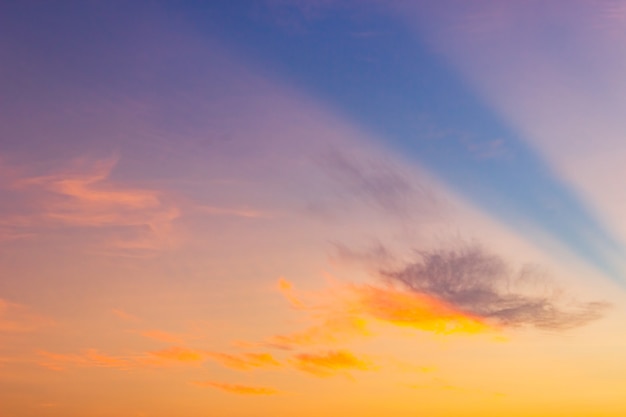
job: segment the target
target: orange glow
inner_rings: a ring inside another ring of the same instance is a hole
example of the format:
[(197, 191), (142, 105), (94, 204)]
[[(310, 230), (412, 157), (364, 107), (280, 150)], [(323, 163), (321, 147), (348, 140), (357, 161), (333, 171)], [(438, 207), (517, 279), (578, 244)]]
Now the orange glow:
[(0, 333), (26, 333), (34, 331), (42, 327), (51, 325), (52, 321), (33, 313), (25, 306), (0, 299)]
[(158, 330), (151, 330), (149, 331), (143, 331), (139, 333), (142, 336), (154, 340), (167, 343), (175, 344), (179, 344), (183, 343), (183, 338), (179, 336), (166, 332)]
[(150, 355), (158, 359), (162, 359), (168, 361), (180, 362), (187, 363), (193, 363), (203, 361), (205, 356), (202, 352), (190, 349), (179, 347), (174, 347), (160, 351), (150, 352)]
[(191, 384), (201, 387), (209, 387), (217, 389), (225, 392), (242, 395), (272, 395), (277, 394), (280, 392), (274, 388), (264, 387), (257, 387), (240, 385), (223, 383), (216, 382), (210, 381), (198, 381)]

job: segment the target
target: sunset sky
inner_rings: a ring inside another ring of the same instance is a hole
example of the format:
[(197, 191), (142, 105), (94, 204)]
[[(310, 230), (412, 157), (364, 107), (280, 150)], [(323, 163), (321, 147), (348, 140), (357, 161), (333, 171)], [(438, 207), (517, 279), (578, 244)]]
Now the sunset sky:
[(0, 417), (219, 417), (460, 416), (624, 417), (626, 409), (626, 79), (626, 0), (387, 0), (29, 1), (4, 1), (0, 6)]

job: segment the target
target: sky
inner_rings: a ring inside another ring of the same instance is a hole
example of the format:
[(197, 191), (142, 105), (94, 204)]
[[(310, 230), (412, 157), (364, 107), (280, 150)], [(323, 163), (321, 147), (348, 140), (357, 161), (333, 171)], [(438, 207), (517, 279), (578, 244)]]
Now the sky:
[(626, 1), (618, 0), (399, 0), (81, 1), (39, 2), (27, 0), (0, 4), (0, 417), (117, 417), (388, 416), (623, 416), (626, 411), (626, 260), (626, 192), (619, 179), (625, 172), (626, 51)]

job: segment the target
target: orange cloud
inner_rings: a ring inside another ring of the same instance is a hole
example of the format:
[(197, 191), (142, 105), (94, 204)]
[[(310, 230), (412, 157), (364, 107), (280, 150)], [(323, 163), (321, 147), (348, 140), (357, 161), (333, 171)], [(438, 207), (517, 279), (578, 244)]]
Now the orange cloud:
[(317, 376), (330, 376), (339, 373), (344, 373), (351, 370), (367, 371), (375, 369), (374, 365), (369, 361), (355, 357), (352, 353), (345, 351), (330, 351), (320, 354), (298, 354), (293, 358), (292, 363), (299, 370), (310, 373)]
[(94, 349), (90, 349), (85, 353), (85, 357), (89, 362), (95, 366), (111, 368), (124, 369), (128, 369), (132, 365), (130, 361), (122, 358), (105, 355), (100, 353)]
[(318, 325), (311, 326), (303, 331), (290, 334), (272, 336), (268, 341), (269, 346), (285, 349), (289, 349), (295, 346), (306, 346), (324, 344), (335, 344), (359, 337), (366, 337), (372, 335), (368, 329), (367, 322), (364, 318), (349, 314), (335, 314), (325, 319)]
[(304, 294), (304, 296), (296, 294), (293, 284), (284, 278), (280, 278), (278, 282), (278, 288), (281, 293), (295, 309), (308, 312), (311, 318), (315, 323), (302, 331), (289, 334), (276, 335), (268, 339), (268, 344), (274, 347), (289, 349), (295, 346), (305, 346), (323, 344), (336, 344), (357, 337), (362, 337), (371, 335), (367, 325), (367, 321), (363, 315), (347, 310), (345, 303), (338, 299), (336, 294), (325, 295), (315, 302), (310, 301), (316, 294)]
[(208, 357), (218, 362), (224, 366), (232, 369), (241, 370), (248, 370), (257, 368), (278, 367), (281, 365), (270, 353), (247, 353), (240, 355), (236, 355), (220, 353), (207, 353)]
[(301, 309), (305, 309), (306, 305), (294, 294), (293, 285), (291, 282), (283, 278), (279, 278), (277, 287), (281, 293), (290, 303), (294, 308)]
[(479, 318), (457, 310), (448, 304), (433, 297), (402, 290), (389, 286), (357, 285), (345, 285), (336, 287), (332, 292), (326, 292), (324, 297), (325, 303), (312, 304), (304, 302), (302, 297), (296, 296), (291, 283), (281, 278), (279, 285), (281, 292), (290, 303), (299, 310), (307, 312), (314, 323), (303, 331), (271, 337), (268, 342), (271, 346), (283, 348), (314, 345), (334, 344), (356, 338), (373, 336), (373, 324), (383, 324), (410, 328), (440, 334), (451, 334), (455, 333), (474, 334), (488, 331), (492, 328)]
[(399, 290), (392, 287), (378, 287), (366, 285), (362, 286), (352, 286), (351, 290), (356, 298), (350, 302), (350, 308), (360, 312), (376, 319), (393, 325), (410, 327), (426, 331), (443, 334), (460, 333), (479, 333), (489, 330), (489, 326), (477, 317), (459, 311), (447, 304), (432, 297), (420, 294)]
[(197, 381), (192, 384), (201, 387), (209, 387), (217, 389), (226, 392), (242, 395), (274, 395), (279, 393), (279, 391), (273, 388), (265, 387), (258, 387), (239, 385), (222, 383), (218, 382), (208, 381)]
[(38, 363), (42, 366), (52, 370), (61, 370), (71, 367), (102, 367), (119, 369), (124, 370), (166, 366), (175, 365), (194, 365), (203, 362), (207, 356), (204, 352), (180, 347), (173, 347), (168, 349), (152, 352), (136, 354), (126, 357), (114, 356), (103, 354), (95, 349), (90, 349), (78, 354), (61, 354), (44, 351), (38, 352), (40, 359)]
[[(325, 292), (323, 297), (313, 294), (296, 294), (291, 283), (281, 278), (277, 284), (281, 292), (291, 305), (301, 311), (307, 312), (312, 323), (303, 331), (273, 336), (267, 340), (270, 346), (287, 349), (299, 346), (331, 345), (341, 343), (356, 338), (370, 337), (374, 335), (373, 329), (380, 324), (411, 328), (438, 334), (474, 334), (488, 331), (492, 328), (479, 318), (458, 310), (444, 302), (429, 296), (401, 290), (391, 286), (347, 285), (337, 287), (332, 291)], [(312, 303), (308, 301), (313, 298), (321, 299), (325, 302)]]

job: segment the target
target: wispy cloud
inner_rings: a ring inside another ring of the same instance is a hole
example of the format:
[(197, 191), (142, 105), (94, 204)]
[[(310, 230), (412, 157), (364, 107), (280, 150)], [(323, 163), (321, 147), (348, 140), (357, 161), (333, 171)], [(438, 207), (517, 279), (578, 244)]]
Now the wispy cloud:
[(102, 353), (96, 349), (88, 349), (78, 353), (65, 354), (61, 353), (56, 353), (43, 350), (38, 352), (39, 359), (37, 363), (46, 368), (59, 371), (69, 368), (75, 367), (90, 368), (113, 368), (123, 370), (176, 366), (176, 365), (187, 366), (192, 366), (200, 364), (206, 360), (206, 354), (202, 351), (180, 347), (174, 347), (157, 351), (145, 352), (137, 352), (125, 355), (113, 355)]
[(147, 362), (158, 363), (168, 362), (189, 363), (199, 363), (204, 361), (206, 357), (205, 352), (197, 350), (181, 347), (174, 347), (157, 351), (149, 352), (148, 356), (155, 361), (148, 360)]
[(261, 368), (275, 368), (281, 366), (280, 362), (272, 355), (268, 353), (246, 353), (238, 355), (214, 352), (207, 352), (207, 357), (216, 361), (224, 366), (232, 369), (244, 371)]
[(324, 345), (338, 344), (352, 339), (374, 336), (376, 325), (389, 325), (397, 327), (406, 327), (438, 334), (472, 334), (492, 331), (490, 326), (479, 317), (469, 312), (463, 312), (450, 303), (427, 294), (421, 294), (387, 285), (347, 284), (337, 284), (331, 291), (320, 294), (296, 294), (291, 284), (283, 278), (281, 286), (286, 297), (297, 310), (307, 313), (312, 324), (303, 330), (289, 334), (276, 335), (267, 341), (272, 347), (293, 348), (299, 346)]
[[(504, 260), (498, 256), (487, 253), (479, 245), (462, 245), (455, 249), (449, 249), (420, 252), (417, 259), (398, 269), (382, 272), (383, 276), (391, 281), (402, 285), (406, 290), (418, 296), (426, 296), (445, 302), (461, 311), (503, 326), (520, 326), (525, 325), (548, 330), (562, 330), (582, 326), (603, 317), (609, 305), (605, 302), (581, 302), (564, 299), (562, 292), (534, 268), (527, 266), (513, 273)], [(541, 293), (536, 292), (543, 287)]]
[(310, 298), (321, 298), (311, 293), (301, 294), (296, 291), (292, 283), (284, 278), (279, 278), (278, 288), (294, 309), (306, 312), (314, 322), (303, 330), (291, 333), (272, 336), (267, 341), (270, 346), (285, 349), (291, 349), (298, 346), (325, 345), (340, 343), (355, 338), (370, 336), (366, 320), (358, 315), (346, 309), (346, 305), (338, 299), (336, 294), (332, 294), (327, 297), (322, 297), (325, 301), (321, 303)]
[(62, 354), (45, 351), (39, 351), (38, 354), (40, 358), (38, 362), (42, 366), (51, 370), (60, 371), (70, 367), (92, 367), (111, 368), (125, 370), (131, 369), (134, 365), (133, 361), (127, 358), (112, 356), (100, 353), (97, 349), (89, 349), (79, 354)]
[(194, 209), (199, 212), (211, 215), (224, 216), (230, 216), (248, 218), (259, 218), (268, 217), (268, 214), (261, 212), (261, 211), (248, 208), (245, 208), (209, 206), (203, 205), (205, 206), (198, 206)]
[(6, 300), (0, 299), (0, 333), (25, 333), (34, 331), (43, 327), (51, 325), (53, 322), (52, 320), (35, 313), (28, 307), (20, 304), (11, 302)]
[(180, 215), (180, 209), (171, 202), (167, 202), (162, 193), (155, 190), (126, 186), (111, 180), (112, 172), (118, 162), (118, 158), (86, 159), (75, 160), (69, 167), (50, 174), (35, 176), (24, 175), (12, 178), (8, 186), (9, 191), (25, 200), (22, 207), (14, 207), (24, 214), (4, 213), (4, 226), (13, 237), (42, 231), (63, 228), (79, 228), (85, 230), (97, 231), (109, 250), (122, 254), (148, 254), (171, 247), (176, 241), (173, 223)]
[(331, 345), (339, 344), (357, 338), (367, 337), (371, 335), (367, 324), (367, 320), (357, 315), (337, 313), (320, 320), (319, 324), (312, 325), (301, 331), (288, 334), (275, 335), (268, 339), (268, 343), (270, 346), (282, 349), (291, 349), (298, 346)]
[(252, 386), (233, 384), (224, 383), (212, 381), (194, 381), (192, 384), (199, 387), (207, 387), (212, 388), (226, 392), (234, 394), (243, 395), (274, 395), (279, 393), (280, 391), (276, 389), (269, 387)]
[(114, 315), (119, 319), (128, 322), (140, 322), (141, 320), (140, 318), (121, 309), (112, 309), (111, 312)]
[(372, 245), (364, 249), (355, 249), (338, 242), (332, 242), (334, 249), (331, 256), (331, 260), (359, 264), (364, 264), (371, 268), (379, 268), (383, 265), (392, 264), (395, 260), (393, 254), (380, 242), (376, 242)]
[(335, 151), (326, 153), (319, 161), (320, 165), (328, 175), (341, 188), (342, 194), (367, 204), (384, 213), (396, 216), (407, 217), (417, 212), (423, 213), (434, 213), (441, 204), (433, 191), (415, 181), (397, 165), (382, 157), (365, 156), (353, 153)]
[(325, 377), (340, 374), (349, 375), (347, 371), (370, 371), (376, 369), (375, 365), (368, 359), (358, 357), (350, 352), (343, 350), (334, 350), (320, 353), (306, 353), (295, 355), (291, 362), (298, 369), (316, 376)]

